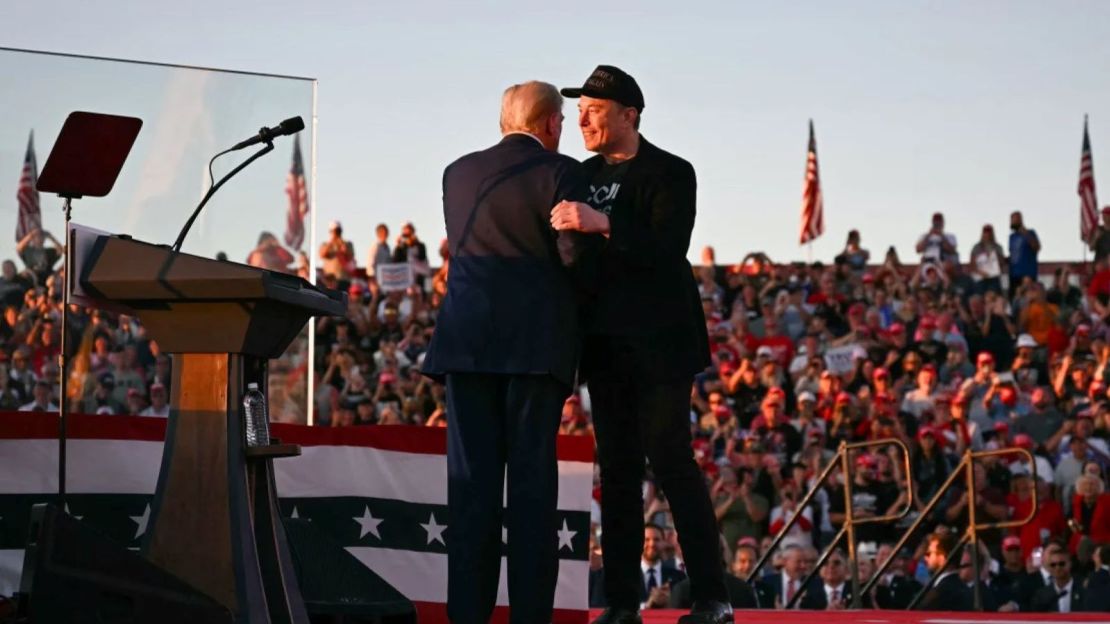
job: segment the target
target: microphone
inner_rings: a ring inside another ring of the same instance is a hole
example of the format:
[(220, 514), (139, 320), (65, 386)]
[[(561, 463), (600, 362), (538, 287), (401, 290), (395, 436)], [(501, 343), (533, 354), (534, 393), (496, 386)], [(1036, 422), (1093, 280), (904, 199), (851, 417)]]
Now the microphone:
[(239, 150), (260, 143), (268, 143), (277, 137), (290, 135), (303, 130), (305, 126), (302, 118), (298, 116), (283, 121), (273, 128), (262, 127), (257, 135), (238, 143), (227, 151), (232, 151)]
[[(293, 134), (305, 128), (302, 117), (298, 116), (282, 121), (278, 126), (271, 128), (261, 128), (257, 135), (238, 143), (232, 147), (213, 156), (209, 163), (209, 175), (211, 182), (210, 187), (181, 230), (171, 249), (175, 252), (179, 252), (186, 236), (202, 209), (218, 189), (235, 175), (260, 157), (275, 149), (272, 142), (274, 138)], [(212, 174), (212, 165), (217, 158), (230, 152), (242, 149), (262, 142), (265, 146), (236, 167), (216, 183)]]

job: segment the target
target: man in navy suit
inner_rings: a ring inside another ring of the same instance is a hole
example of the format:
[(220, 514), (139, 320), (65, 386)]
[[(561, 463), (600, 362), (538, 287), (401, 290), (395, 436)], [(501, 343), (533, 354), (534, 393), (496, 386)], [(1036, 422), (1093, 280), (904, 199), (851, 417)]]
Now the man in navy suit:
[(718, 543), (718, 529), (705, 480), (693, 458), (689, 417), (692, 379), (710, 364), (705, 318), (687, 255), (696, 212), (696, 175), (690, 163), (651, 144), (638, 133), (645, 99), (635, 79), (617, 67), (599, 66), (581, 88), (563, 89), (564, 96), (579, 98), (579, 124), (587, 150), (598, 153), (583, 164), (590, 183), (589, 203), (564, 201), (551, 214), (555, 229), (607, 234), (608, 240), (598, 261), (597, 298), (586, 308), (587, 326), (581, 369), (589, 384), (601, 472), (603, 552), (608, 609), (596, 624), (638, 624), (640, 534), (644, 523), (641, 488), (646, 458), (670, 505), (691, 584), (692, 610), (679, 624), (716, 624), (733, 621)]
[[(563, 118), (561, 97), (553, 85), (532, 82), (510, 87), (503, 96), (501, 118), (502, 141), (487, 149), (464, 156), (447, 167), (443, 179), (443, 202), (451, 261), (447, 290), (422, 372), (447, 381), (448, 489), (448, 616), (454, 624), (487, 623), (494, 608), (499, 581), (503, 521), (507, 528), (510, 622), (540, 624), (551, 621), (557, 571), (557, 471), (555, 442), (564, 401), (570, 393), (578, 356), (578, 297), (572, 273), (591, 246), (587, 235), (555, 232), (549, 223), (553, 205), (585, 196), (579, 162), (557, 153)], [(507, 506), (502, 507), (507, 470)]]

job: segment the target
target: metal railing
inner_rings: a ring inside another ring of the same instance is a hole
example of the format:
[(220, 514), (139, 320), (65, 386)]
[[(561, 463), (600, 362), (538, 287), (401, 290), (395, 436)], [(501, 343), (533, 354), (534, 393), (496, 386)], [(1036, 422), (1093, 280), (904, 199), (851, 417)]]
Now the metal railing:
[(945, 563), (933, 573), (928, 581), (908, 605), (908, 609), (914, 609), (933, 586), (937, 580), (961, 555), (963, 547), (970, 542), (973, 553), (970, 559), (974, 574), (973, 591), (973, 607), (975, 611), (982, 611), (980, 548), (979, 532), (986, 530), (1003, 529), (1023, 526), (1033, 520), (1038, 510), (1038, 499), (1035, 485), (1032, 491), (1032, 503), (1028, 517), (1018, 520), (1013, 519), (979, 524), (977, 519), (976, 500), (977, 492), (974, 466), (976, 460), (988, 457), (1018, 454), (1024, 455), (1029, 464), (1034, 484), (1036, 480), (1036, 465), (1034, 457), (1028, 450), (1021, 448), (1008, 448), (980, 452), (967, 451), (952, 472), (914, 522), (906, 531), (892, 550), (892, 555), (885, 561), (879, 564), (873, 576), (864, 587), (863, 592), (870, 591), (895, 558), (894, 554), (901, 550), (933, 509), (941, 501), (963, 471), (968, 495), (968, 527), (951, 551), (946, 554)]
[[(840, 530), (821, 555), (811, 571), (802, 580), (798, 590), (783, 608), (791, 610), (803, 596), (811, 581), (831, 555), (844, 537), (848, 537), (848, 555), (853, 592), (852, 607), (859, 608), (861, 597), (856, 559), (855, 527), (859, 525), (893, 521), (903, 519), (913, 507), (914, 498), (909, 449), (902, 440), (893, 438), (854, 443), (842, 442), (835, 456), (817, 478), (813, 486), (796, 506), (793, 514), (785, 523), (749, 574), (746, 582), (752, 583), (798, 520), (834, 469), (839, 465), (842, 473), (844, 489), (845, 518)], [(903, 475), (906, 480), (908, 497), (904, 509), (897, 513), (856, 519), (853, 507), (853, 480), (850, 465), (850, 452), (866, 448), (889, 446), (890, 444), (901, 448), (903, 460)]]

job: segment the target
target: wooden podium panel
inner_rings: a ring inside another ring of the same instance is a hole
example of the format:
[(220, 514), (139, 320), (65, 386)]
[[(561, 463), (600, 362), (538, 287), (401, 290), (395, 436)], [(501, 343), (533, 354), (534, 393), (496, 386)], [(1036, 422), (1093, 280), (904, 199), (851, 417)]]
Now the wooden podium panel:
[(174, 353), (171, 408), (158, 483), (142, 553), (149, 560), (228, 608), (239, 623), (308, 624), (308, 618), (295, 576), (280, 515), (272, 465), (273, 459), (300, 452), (289, 444), (247, 448), (242, 403), (248, 383), (255, 382), (266, 393), (267, 359), (280, 356), (313, 315), (345, 315), (346, 294), (317, 288), (295, 276), (173, 252), (168, 246), (154, 245), (119, 236), (99, 235), (74, 260), (80, 274), (74, 276), (87, 299), (137, 315), (163, 351)]

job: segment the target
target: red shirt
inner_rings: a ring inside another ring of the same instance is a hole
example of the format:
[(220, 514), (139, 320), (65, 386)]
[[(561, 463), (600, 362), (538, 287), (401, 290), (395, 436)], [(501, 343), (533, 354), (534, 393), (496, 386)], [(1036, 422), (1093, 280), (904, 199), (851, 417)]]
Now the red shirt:
[[(1063, 536), (1066, 530), (1066, 524), (1061, 504), (1054, 500), (1040, 500), (1038, 512), (1032, 521), (1025, 525), (1011, 530), (1011, 534), (1019, 536), (1024, 560), (1036, 548), (1044, 545), (1041, 538), (1041, 529), (1047, 529), (1050, 538)], [(1007, 494), (1007, 505), (1013, 509), (1012, 518), (1016, 520), (1027, 518), (1031, 509), (1032, 498), (1020, 502), (1015, 494)]]
[(782, 336), (774, 336), (772, 337), (764, 337), (758, 341), (758, 346), (766, 346), (770, 348), (773, 354), (774, 359), (783, 367), (788, 367), (794, 356), (794, 347), (793, 343), (788, 337)]

